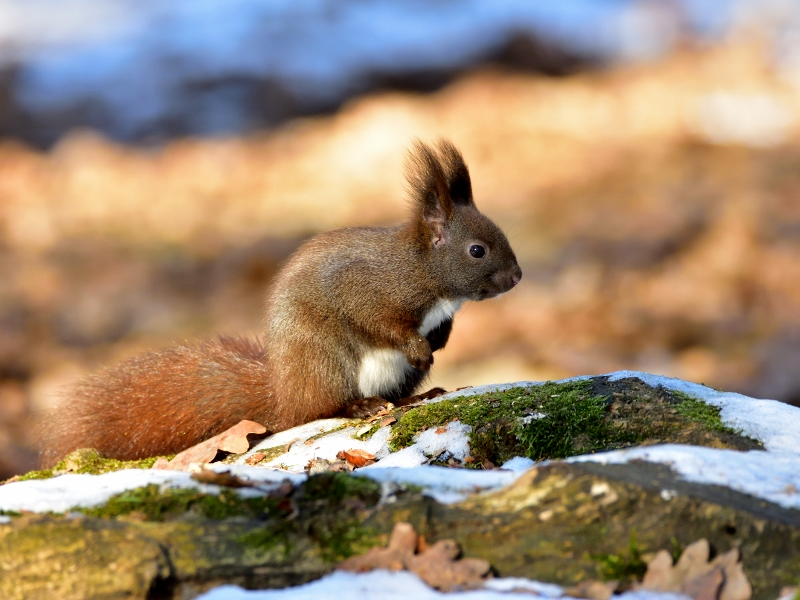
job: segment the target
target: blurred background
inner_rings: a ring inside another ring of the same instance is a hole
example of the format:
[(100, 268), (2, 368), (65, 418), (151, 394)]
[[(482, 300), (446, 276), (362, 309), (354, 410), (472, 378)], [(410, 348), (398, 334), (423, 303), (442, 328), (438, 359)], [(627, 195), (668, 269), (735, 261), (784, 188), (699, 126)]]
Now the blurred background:
[(35, 427), (65, 384), (140, 351), (221, 332), (254, 335), (260, 331), (264, 292), (281, 262), (307, 237), (333, 227), (395, 223), (406, 215), (401, 165), (411, 138), (451, 137), (470, 165), (477, 205), (507, 231), (524, 271), (522, 286), (500, 299), (468, 305), (459, 313), (449, 346), (436, 357), (431, 384), (446, 387), (638, 369), (800, 405), (800, 5), (790, 0), (564, 0), (548, 3), (525, 0), (225, 0), (0, 0), (0, 479), (36, 466)]

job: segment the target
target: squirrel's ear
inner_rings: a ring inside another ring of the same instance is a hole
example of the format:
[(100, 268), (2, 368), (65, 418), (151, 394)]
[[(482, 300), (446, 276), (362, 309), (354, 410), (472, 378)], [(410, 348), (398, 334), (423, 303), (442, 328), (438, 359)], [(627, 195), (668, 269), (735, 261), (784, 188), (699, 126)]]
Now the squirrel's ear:
[(470, 175), (466, 165), (460, 153), (450, 141), (446, 139), (441, 139), (438, 143), (438, 149), (447, 182), (448, 190), (451, 199), (454, 204), (466, 205), (473, 204), (473, 200)]
[(414, 208), (424, 232), (433, 245), (437, 246), (447, 240), (447, 230), (446, 225), (453, 213), (454, 207), (449, 191), (447, 176), (441, 164), (432, 150), (425, 144), (417, 140), (407, 156), (406, 165), (406, 177)]

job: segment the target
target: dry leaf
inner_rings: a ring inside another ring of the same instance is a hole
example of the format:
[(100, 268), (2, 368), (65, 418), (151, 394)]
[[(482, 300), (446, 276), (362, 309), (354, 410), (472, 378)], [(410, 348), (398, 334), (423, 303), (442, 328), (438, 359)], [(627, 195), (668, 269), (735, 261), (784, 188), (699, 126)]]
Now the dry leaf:
[(650, 562), (640, 587), (644, 589), (655, 591), (676, 591), (676, 587), (672, 580), (673, 566), (673, 561), (669, 552), (665, 550), (660, 550)]
[(395, 408), (393, 404), (387, 402), (387, 408), (381, 410), (377, 412), (364, 421), (367, 425), (381, 419), (386, 418), (391, 412)]
[(743, 566), (739, 559), (739, 550), (735, 548), (728, 552), (715, 558), (713, 563), (718, 565), (722, 568), (725, 578), (724, 584), (718, 600), (748, 600), (752, 595), (752, 588), (743, 570)]
[(381, 428), (389, 425), (397, 421), (398, 420), (394, 417), (388, 417), (381, 421), (380, 426)]
[[(490, 575), (490, 565), (486, 560), (469, 558), (456, 560), (461, 550), (455, 540), (441, 540), (427, 548), (423, 538), (417, 536), (412, 525), (408, 523), (397, 523), (394, 528), (388, 546), (384, 548), (373, 548), (364, 555), (347, 559), (338, 567), (345, 570), (362, 572), (378, 568), (393, 570), (406, 569), (416, 574), (430, 586), (446, 591), (479, 587), (485, 578)], [(419, 554), (413, 554), (416, 548)]]
[(406, 566), (408, 570), (416, 574), (431, 587), (445, 591), (474, 588), (481, 585), (485, 576), (489, 573), (490, 567), (489, 562), (481, 559), (469, 559), (455, 560), (461, 551), (458, 545), (454, 540), (440, 540), (419, 555), (409, 557), (406, 561)]
[(736, 548), (718, 556), (714, 560), (709, 562), (710, 548), (707, 540), (701, 539), (686, 547), (674, 567), (670, 554), (664, 550), (659, 551), (650, 562), (642, 583), (635, 588), (655, 591), (683, 593), (697, 600), (748, 600), (752, 595), (752, 589), (739, 561), (739, 552)]
[(177, 455), (169, 462), (157, 461), (152, 468), (188, 471), (191, 464), (196, 463), (205, 464), (213, 461), (218, 451), (223, 451), (238, 454), (246, 452), (250, 446), (247, 436), (251, 434), (262, 434), (266, 432), (266, 428), (261, 424), (247, 420), (243, 420), (222, 433), (185, 450)]
[(405, 560), (413, 555), (417, 544), (417, 535), (412, 525), (405, 522), (395, 524), (387, 548), (373, 548), (363, 555), (350, 558), (340, 564), (339, 568), (348, 571), (363, 572), (378, 568), (387, 569), (393, 571), (398, 571), (405, 568)]
[(618, 586), (618, 582), (615, 581), (603, 582), (595, 580), (587, 580), (564, 590), (564, 595), (576, 598), (586, 598), (592, 600), (609, 600)]
[(345, 460), (356, 467), (360, 467), (375, 463), (376, 456), (364, 450), (358, 449), (352, 449), (348, 450), (342, 450), (337, 453), (337, 459)]
[(266, 458), (266, 454), (260, 452), (256, 452), (246, 459), (245, 463), (252, 466), (257, 464)]
[(253, 483), (247, 480), (238, 477), (227, 471), (218, 472), (210, 469), (203, 468), (198, 472), (192, 474), (191, 478), (202, 483), (213, 484), (228, 487), (237, 488), (250, 487), (254, 487)]
[(164, 457), (159, 457), (156, 461), (151, 468), (156, 470), (160, 470), (169, 469), (170, 460)]
[(718, 567), (706, 572), (698, 574), (691, 578), (684, 581), (680, 588), (680, 592), (691, 597), (695, 600), (717, 600), (725, 579), (722, 569)]
[(331, 461), (321, 458), (309, 460), (305, 467), (305, 471), (310, 475), (312, 475), (324, 472), (350, 472), (354, 470), (354, 466), (344, 459), (333, 461)]

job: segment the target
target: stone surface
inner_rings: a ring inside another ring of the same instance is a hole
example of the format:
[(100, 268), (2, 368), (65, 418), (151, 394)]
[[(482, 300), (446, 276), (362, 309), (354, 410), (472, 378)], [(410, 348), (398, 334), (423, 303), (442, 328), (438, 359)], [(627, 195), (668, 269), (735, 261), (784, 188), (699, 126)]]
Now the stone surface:
[(445, 506), (412, 491), (399, 494), (387, 503), (350, 497), (326, 498), (332, 480), (330, 474), (311, 478), (288, 498), (293, 508), (272, 513), (260, 520), (239, 517), (217, 520), (192, 515), (161, 522), (140, 521), (135, 514), (116, 519), (22, 516), (0, 527), (0, 595), (10, 598), (80, 598), (124, 596), (142, 599), (157, 592), (164, 597), (189, 597), (223, 582), (258, 588), (286, 586), (312, 580), (331, 570), (339, 559), (356, 548), (384, 544), (395, 522), (410, 521), (429, 543), (444, 538), (456, 539), (467, 557), (487, 559), (500, 576), (523, 576), (567, 586), (598, 577), (601, 555), (627, 556), (633, 537), (642, 553), (685, 546), (702, 537), (709, 540), (714, 555), (739, 546), (745, 573), (752, 583), (755, 600), (775, 599), (780, 588), (800, 578), (800, 511), (786, 509), (733, 491), (679, 481), (667, 468), (641, 463), (614, 465), (554, 463), (531, 470), (510, 487)]

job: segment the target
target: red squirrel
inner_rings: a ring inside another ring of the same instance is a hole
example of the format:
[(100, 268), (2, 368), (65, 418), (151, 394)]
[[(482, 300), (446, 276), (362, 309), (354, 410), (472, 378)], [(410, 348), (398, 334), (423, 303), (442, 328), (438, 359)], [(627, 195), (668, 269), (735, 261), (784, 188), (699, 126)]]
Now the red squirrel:
[(76, 448), (93, 447), (107, 457), (130, 459), (177, 453), (246, 419), (262, 423), (271, 434), (321, 418), (336, 416), (361, 417), (409, 396), (427, 376), (433, 362), (433, 352), (444, 347), (450, 335), (454, 314), (464, 301), (488, 299), (508, 291), (520, 281), (521, 270), (504, 233), (479, 211), (473, 202), (470, 175), (462, 156), (449, 141), (442, 140), (434, 147), (416, 141), (406, 161), (406, 175), (412, 208), (409, 221), (389, 228), (357, 227), (334, 230), (314, 237), (289, 258), (272, 283), (266, 308), (264, 340), (223, 337), (145, 354), (82, 380), (67, 394), (45, 428), (43, 462), (48, 465)]

